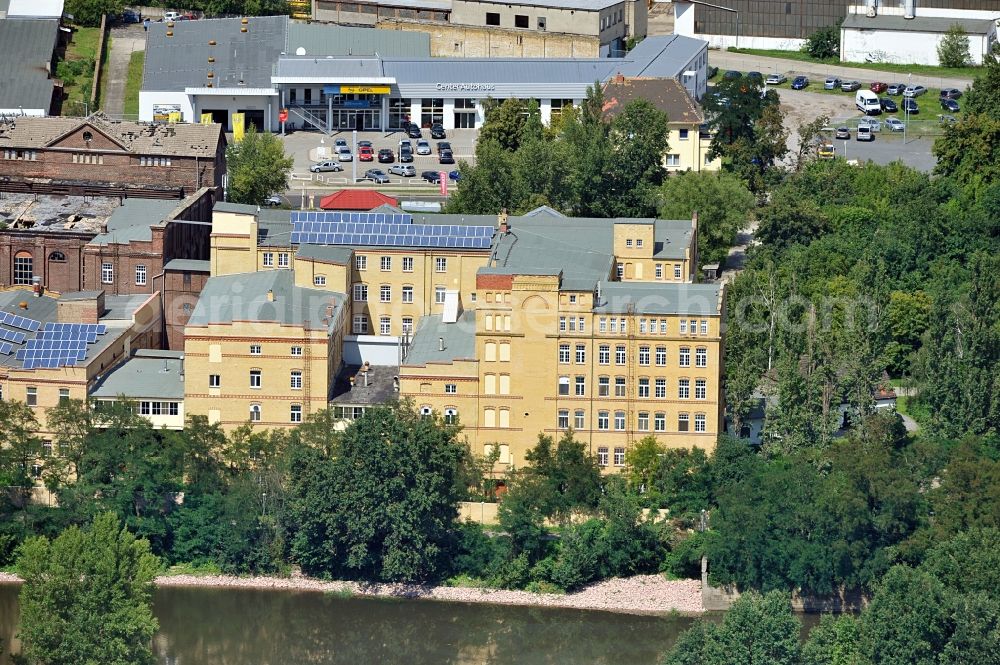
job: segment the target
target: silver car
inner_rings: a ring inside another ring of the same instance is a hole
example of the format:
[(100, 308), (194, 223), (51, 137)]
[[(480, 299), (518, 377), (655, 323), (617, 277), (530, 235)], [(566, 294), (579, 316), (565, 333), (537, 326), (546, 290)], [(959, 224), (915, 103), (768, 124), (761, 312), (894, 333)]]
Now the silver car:
[(430, 155), (432, 150), (428, 141), (424, 139), (417, 140), (416, 149), (416, 155)]
[(906, 87), (903, 92), (903, 96), (909, 98), (914, 98), (924, 94), (927, 92), (927, 88), (921, 85), (912, 85)]
[(349, 162), (353, 161), (353, 155), (349, 147), (345, 146), (339, 146), (337, 149), (338, 160), (342, 162)]
[(310, 166), (309, 170), (314, 173), (325, 172), (335, 172), (342, 171), (343, 167), (336, 161), (329, 160), (325, 161), (319, 162)]
[(408, 177), (414, 177), (416, 174), (415, 167), (410, 164), (394, 164), (388, 168), (388, 173)]
[(776, 74), (778, 73), (768, 75), (765, 82), (768, 85), (779, 85), (784, 83), (787, 81), (787, 77), (782, 74)]

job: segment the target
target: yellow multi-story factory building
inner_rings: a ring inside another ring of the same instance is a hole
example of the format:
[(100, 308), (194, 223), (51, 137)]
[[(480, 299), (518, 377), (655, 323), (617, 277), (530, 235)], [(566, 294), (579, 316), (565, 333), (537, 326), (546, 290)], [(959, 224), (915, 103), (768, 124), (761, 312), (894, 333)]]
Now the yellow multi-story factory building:
[(342, 219), (327, 213), (290, 213), (221, 203), (215, 211), (210, 278), (185, 332), (186, 411), (232, 427), (250, 420), (268, 427), (293, 426), (310, 412), (329, 407), (342, 422), (357, 417), (370, 405), (408, 397), (421, 412), (459, 421), (475, 453), (499, 449), (500, 465), (521, 464), (540, 432), (557, 436), (571, 428), (605, 467), (621, 466), (631, 443), (651, 434), (667, 446), (713, 448), (723, 423), (722, 370), (724, 308), (723, 287), (717, 283), (697, 284), (697, 220), (567, 218), (544, 207), (525, 216), (407, 215), (389, 208)]

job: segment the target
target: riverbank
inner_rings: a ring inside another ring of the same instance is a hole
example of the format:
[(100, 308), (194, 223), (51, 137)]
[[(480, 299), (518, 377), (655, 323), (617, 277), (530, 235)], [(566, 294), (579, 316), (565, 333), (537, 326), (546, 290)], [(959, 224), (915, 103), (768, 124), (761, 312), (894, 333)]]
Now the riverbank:
[[(329, 582), (300, 576), (286, 577), (256, 577), (176, 575), (156, 577), (156, 585), (163, 587), (190, 587), (268, 589), (328, 593), (348, 596), (414, 599), (455, 602), (548, 607), (639, 614), (663, 614), (674, 612), (690, 615), (703, 613), (700, 580), (667, 580), (659, 575), (646, 575), (608, 580), (591, 585), (579, 591), (565, 594), (547, 594), (498, 589), (397, 584), (373, 584), (353, 582)], [(16, 575), (0, 572), (0, 583), (21, 581)]]

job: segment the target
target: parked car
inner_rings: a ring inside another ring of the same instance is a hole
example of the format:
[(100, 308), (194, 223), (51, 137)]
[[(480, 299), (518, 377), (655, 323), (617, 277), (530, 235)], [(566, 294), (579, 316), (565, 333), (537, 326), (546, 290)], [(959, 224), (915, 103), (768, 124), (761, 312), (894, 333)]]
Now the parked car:
[(742, 76), (741, 72), (734, 70), (727, 70), (723, 75), (723, 79), (734, 79), (739, 78)]
[(888, 86), (885, 82), (875, 81), (870, 84), (869, 89), (873, 92), (879, 94), (885, 92)]
[(846, 127), (838, 127), (835, 131), (835, 139), (842, 140), (849, 140), (851, 137), (850, 128), (845, 126)]
[(913, 98), (923, 95), (927, 92), (927, 88), (923, 86), (919, 85), (912, 85), (906, 87), (902, 93), (904, 97)]
[(940, 124), (952, 124), (957, 123), (957, 118), (949, 114), (939, 114), (938, 119)]
[(431, 155), (431, 149), (430, 145), (428, 141), (424, 139), (419, 139), (416, 144), (416, 155)]
[(448, 173), (448, 176), (451, 181), (458, 182), (460, 179), (460, 171), (456, 170), (453, 170)]
[(367, 140), (361, 140), (357, 142), (357, 147), (359, 150), (364, 147), (373, 148), (373, 145), (371, 141)]
[(412, 151), (413, 147), (412, 142), (408, 139), (403, 139), (399, 141), (399, 149), (402, 150), (404, 149)]
[(882, 123), (879, 119), (868, 117), (863, 117), (858, 120), (858, 127), (867, 126), (873, 132), (880, 132)]
[(374, 161), (374, 152), (371, 146), (361, 146), (358, 151), (358, 157), (359, 161), (363, 161), (367, 162)]
[(384, 184), (389, 183), (390, 180), (388, 175), (380, 169), (368, 169), (365, 173), (363, 179), (372, 181), (377, 184)]
[(888, 85), (886, 91), (887, 95), (896, 96), (902, 95), (906, 87), (906, 85), (902, 83), (894, 83)]
[(339, 138), (334, 140), (335, 151), (339, 152), (340, 147), (348, 147), (347, 141), (343, 138)]
[(379, 150), (378, 155), (378, 161), (381, 163), (392, 163), (396, 160), (393, 151), (390, 149), (384, 148)]
[(166, 11), (163, 17), (164, 21), (176, 21), (180, 19), (181, 15), (179, 12), (173, 11)]
[(407, 136), (411, 138), (416, 139), (422, 138), (422, 133), (420, 127), (415, 123), (410, 123), (410, 124), (407, 130)]
[(835, 152), (833, 144), (828, 142), (824, 142), (818, 146), (817, 152), (820, 159), (833, 159), (835, 155)]
[(135, 24), (141, 22), (141, 17), (139, 13), (134, 10), (130, 9), (125, 9), (121, 15), (121, 19), (122, 23), (129, 24)]
[(438, 184), (440, 181), (440, 172), (436, 171), (432, 171), (428, 170), (421, 173), (421, 176), (424, 180), (433, 184)]
[(337, 150), (338, 160), (342, 162), (350, 162), (354, 160), (353, 155), (349, 147), (345, 146), (340, 146)]
[(319, 162), (314, 164), (309, 167), (310, 172), (316, 173), (323, 172), (335, 172), (342, 171), (343, 169), (342, 165), (336, 161), (330, 160)]
[(910, 114), (915, 114), (919, 113), (919, 108), (918, 104), (916, 100), (912, 98), (904, 98), (902, 106), (904, 112)]
[(791, 87), (792, 89), (799, 90), (805, 89), (810, 84), (808, 77), (799, 75), (795, 77), (792, 82)]
[(904, 123), (897, 118), (888, 118), (885, 122), (886, 126), (890, 132), (903, 132), (905, 127)]
[(953, 88), (946, 89), (942, 89), (940, 92), (940, 98), (946, 98), (954, 100), (961, 98), (963, 93), (959, 89)]
[(280, 195), (276, 194), (272, 194), (265, 199), (263, 203), (264, 206), (273, 207), (279, 206), (283, 204), (283, 199)]
[(438, 156), (440, 164), (454, 164), (455, 162), (452, 150), (442, 150)]
[(446, 133), (445, 129), (442, 124), (438, 123), (431, 124), (430, 133), (432, 139), (442, 139), (446, 138)]
[(856, 133), (856, 141), (874, 141), (875, 136), (870, 127), (866, 126), (859, 126)]
[(412, 177), (416, 175), (415, 169), (412, 165), (406, 164), (396, 164), (388, 168), (389, 173), (407, 177)]
[(852, 92), (861, 89), (861, 83), (855, 79), (851, 81), (843, 81), (840, 86), (840, 89), (845, 92)]
[(942, 109), (954, 113), (960, 112), (960, 107), (958, 102), (953, 99), (949, 98), (942, 98), (940, 102)]
[(839, 89), (842, 83), (841, 79), (837, 77), (827, 77), (824, 83), (824, 89), (829, 90), (834, 90)]
[(786, 75), (774, 73), (768, 76), (765, 81), (767, 85), (778, 85), (783, 84), (788, 81)]
[(439, 154), (444, 150), (452, 150), (451, 143), (446, 141), (442, 141), (436, 144), (436, 149)]
[(894, 100), (887, 98), (881, 98), (880, 101), (881, 108), (884, 113), (894, 113), (898, 111), (898, 107)]
[(760, 71), (748, 71), (745, 78), (760, 82), (761, 82), (765, 79)]
[(404, 147), (399, 150), (399, 161), (402, 163), (406, 163), (413, 162), (414, 159), (412, 151), (408, 147)]

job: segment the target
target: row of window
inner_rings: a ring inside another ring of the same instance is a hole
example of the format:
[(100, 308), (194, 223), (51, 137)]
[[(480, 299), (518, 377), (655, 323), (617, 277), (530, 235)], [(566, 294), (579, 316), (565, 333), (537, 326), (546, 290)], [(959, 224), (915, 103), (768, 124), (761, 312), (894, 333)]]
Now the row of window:
[[(29, 254), (21, 253), (14, 258), (14, 285), (31, 285), (33, 278), (33, 259)], [(101, 283), (106, 284), (114, 284), (114, 264), (109, 262), (101, 262)], [(135, 284), (141, 286), (147, 285), (147, 266), (138, 264), (135, 268)], [(50, 261), (62, 262), (66, 261), (65, 255), (60, 252), (54, 252), (49, 256)]]
[[(289, 253), (277, 253), (277, 267), (282, 268), (287, 268), (290, 264)], [(262, 258), (262, 263), (264, 267), (274, 267), (275, 265), (274, 260), (275, 254), (272, 252), (264, 252)]]
[[(249, 355), (259, 356), (262, 355), (262, 345), (258, 344), (251, 344), (249, 347)], [(295, 345), (290, 347), (289, 355), (294, 356), (303, 356), (303, 347)]]
[[(604, 467), (608, 466), (609, 456), (609, 451), (608, 447), (598, 447), (597, 461), (599, 466)], [(625, 465), (625, 447), (614, 447), (614, 466), (621, 467)]]
[[(501, 16), (499, 12), (485, 12), (485, 26), (501, 26)], [(529, 29), (530, 24), (528, 15), (515, 14), (513, 27), (521, 29)], [(536, 24), (538, 30), (545, 31), (547, 26), (547, 20), (545, 16), (538, 16)], [(602, 30), (604, 29), (602, 23)]]
[(179, 402), (144, 401), (139, 401), (139, 414), (144, 416), (153, 415), (160, 415), (179, 416)]
[(33, 150), (23, 150), (5, 149), (3, 152), (3, 159), (8, 160), (37, 161), (37, 152)]
[(140, 167), (168, 167), (172, 165), (170, 157), (140, 157)]
[[(364, 255), (356, 255), (355, 260), (355, 266), (358, 271), (367, 271), (368, 256)], [(379, 264), (381, 272), (388, 272), (392, 270), (392, 256), (381, 256)], [(401, 257), (402, 272), (414, 272), (414, 257)], [(447, 272), (447, 257), (435, 257), (435, 272), (442, 273)]]
[[(640, 377), (637, 381), (637, 397), (641, 399), (648, 399), (652, 396), (657, 399), (667, 399), (667, 379), (661, 377), (655, 378), (652, 384), (649, 377)], [(557, 390), (558, 396), (567, 396), (586, 397), (586, 376), (574, 376), (572, 382), (570, 376), (559, 376)], [(691, 399), (691, 379), (682, 377), (678, 380), (677, 391), (677, 399)], [(703, 378), (696, 378), (694, 382), (694, 399), (703, 400), (707, 399), (707, 380)], [(623, 376), (615, 376), (614, 381), (614, 397), (619, 398), (627, 397), (627, 379)], [(599, 376), (598, 381), (598, 397), (611, 397), (611, 376)]]
[[(290, 404), (289, 418), (289, 422), (294, 423), (302, 423), (302, 405), (298, 404)], [(255, 403), (250, 405), (249, 412), (249, 420), (252, 422), (260, 422), (262, 419), (262, 405)]]
[(72, 164), (83, 164), (102, 165), (104, 164), (103, 155), (90, 153), (73, 153), (72, 158)]
[[(636, 430), (642, 431), (667, 432), (667, 417), (665, 412), (651, 412), (642, 411), (637, 413)], [(613, 426), (613, 431), (624, 431), (626, 427), (626, 411), (598, 411), (597, 424), (597, 430), (604, 431), (611, 431)], [(676, 432), (690, 432), (691, 414), (685, 413), (678, 413)], [(586, 411), (577, 409), (573, 414), (573, 429), (582, 430), (586, 429)], [(694, 432), (703, 433), (707, 431), (707, 416), (703, 413), (694, 413)], [(557, 429), (570, 429), (570, 410), (560, 410), (557, 415)]]
[[(258, 369), (251, 369), (249, 372), (249, 387), (252, 389), (262, 389), (262, 370)], [(303, 375), (302, 370), (290, 370), (290, 388), (294, 390), (302, 390)], [(208, 374), (208, 387), (214, 389), (221, 388), (221, 374)]]
[[(37, 407), (37, 387), (29, 386), (26, 389), (26, 395), (25, 402), (28, 407)], [(59, 402), (63, 403), (70, 399), (70, 393), (69, 388), (59, 388)], [(0, 389), (0, 401), (3, 398), (2, 389)]]
[[(352, 333), (358, 335), (364, 335), (369, 333), (369, 320), (367, 315), (354, 315), (352, 323)], [(379, 320), (379, 326), (378, 335), (387, 336), (392, 334), (391, 316), (382, 316)], [(407, 335), (412, 334), (414, 327), (414, 318), (408, 316), (401, 319), (401, 334)]]
[[(660, 280), (664, 279), (664, 264), (660, 263), (654, 264), (654, 275), (655, 279)], [(616, 264), (616, 273), (619, 280), (625, 278), (626, 268), (626, 263), (620, 262)], [(682, 279), (682, 264), (673, 264), (673, 277), (676, 281)], [(641, 277), (641, 264), (638, 265), (636, 277)], [(637, 240), (639, 246), (641, 247), (641, 240)], [(628, 247), (629, 241), (626, 241)]]
[[(624, 317), (599, 317), (598, 322), (598, 333), (615, 333), (628, 334), (628, 319)], [(685, 335), (708, 335), (709, 331), (708, 320), (680, 319), (678, 323), (678, 334)], [(640, 318), (638, 322), (638, 334), (669, 334), (668, 319), (654, 319)], [(583, 319), (578, 317), (579, 332), (584, 332)], [(567, 331), (563, 326), (563, 317), (560, 317), (560, 331)], [(572, 323), (572, 317), (565, 322), (569, 327)], [(570, 327), (568, 331), (572, 332), (574, 328)]]
[(602, 18), (601, 21), (601, 30), (604, 30), (623, 21), (623, 9), (618, 9), (618, 10), (609, 15)]
[[(361, 283), (355, 283), (352, 290), (353, 300), (356, 302), (368, 302), (368, 285)], [(414, 287), (411, 285), (405, 285), (401, 287), (401, 302), (405, 304), (412, 304), (414, 301)], [(392, 287), (389, 285), (379, 285), (379, 302), (384, 303), (388, 303), (392, 302)], [(434, 288), (435, 304), (444, 304), (446, 297), (446, 287), (438, 285)], [(323, 277), (323, 284), (325, 284), (325, 277)]]
[[(651, 360), (655, 358), (655, 366), (667, 366), (667, 346), (657, 346), (653, 355), (652, 347), (645, 345), (639, 345), (637, 361), (639, 366), (650, 366)], [(577, 364), (586, 364), (587, 345), (577, 344), (574, 350), (569, 343), (561, 343), (558, 348), (558, 363), (563, 364), (569, 364), (572, 360)], [(611, 365), (611, 345), (601, 344), (598, 348), (598, 365)], [(691, 347), (683, 346), (678, 349), (678, 367), (691, 367)], [(707, 367), (708, 351), (706, 347), (695, 347), (695, 367)], [(616, 345), (615, 350), (615, 365), (624, 366), (628, 362), (626, 345)]]

